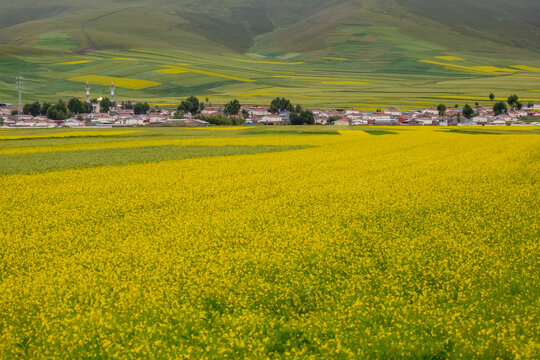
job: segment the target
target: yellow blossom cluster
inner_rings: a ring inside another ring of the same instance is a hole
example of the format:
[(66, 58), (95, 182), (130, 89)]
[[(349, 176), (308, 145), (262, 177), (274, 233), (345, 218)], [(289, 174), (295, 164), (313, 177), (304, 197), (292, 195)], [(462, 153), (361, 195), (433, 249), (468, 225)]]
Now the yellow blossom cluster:
[[(377, 136), (362, 130), (343, 131), (337, 135), (247, 135), (228, 138), (206, 138), (159, 140), (130, 140), (123, 143), (171, 141), (212, 146), (276, 144), (309, 145), (303, 149), (271, 153), (227, 156), (1, 176), (0, 201), (0, 358), (179, 358), (224, 359), (289, 358), (293, 359), (434, 358), (534, 359), (540, 356), (538, 299), (540, 175), (540, 136), (531, 132), (490, 134), (449, 132), (434, 128), (393, 128)], [(57, 154), (81, 149), (68, 143)]]

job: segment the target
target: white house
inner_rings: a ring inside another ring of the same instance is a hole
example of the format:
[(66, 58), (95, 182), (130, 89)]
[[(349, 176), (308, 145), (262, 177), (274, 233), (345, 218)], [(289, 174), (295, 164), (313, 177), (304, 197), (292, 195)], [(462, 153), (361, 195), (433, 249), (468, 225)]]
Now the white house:
[(278, 124), (283, 123), (283, 119), (281, 115), (275, 115), (269, 114), (262, 117), (259, 122), (265, 124)]
[(395, 108), (391, 107), (383, 111), (384, 114), (391, 115), (393, 117), (398, 117), (402, 115), (402, 112), (398, 110)]

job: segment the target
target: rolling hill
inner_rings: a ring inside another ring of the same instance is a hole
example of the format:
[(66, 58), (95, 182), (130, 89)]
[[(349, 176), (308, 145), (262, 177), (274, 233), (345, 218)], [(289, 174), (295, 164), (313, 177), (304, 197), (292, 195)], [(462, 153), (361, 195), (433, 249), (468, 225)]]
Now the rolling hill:
[[(146, 89), (126, 89), (125, 98), (139, 97), (156, 102), (176, 102), (177, 98), (191, 93), (224, 101), (231, 97), (238, 97), (248, 101), (265, 101), (275, 92), (287, 94), (304, 103), (322, 105), (333, 103), (353, 106), (359, 103), (375, 106), (398, 102), (396, 96), (403, 97), (403, 90), (418, 86), (414, 92), (425, 95), (417, 102), (424, 104), (441, 95), (455, 92), (470, 101), (489, 90), (519, 91), (531, 100), (538, 97), (535, 75), (540, 64), (540, 3), (533, 0), (479, 0), (434, 1), (430, 0), (210, 0), (203, 2), (192, 0), (96, 0), (92, 2), (79, 0), (17, 1), (0, 0), (0, 97), (14, 99), (13, 78), (20, 72), (29, 82), (27, 88), (31, 96), (52, 98), (78, 95), (77, 83), (68, 79), (91, 75), (136, 78), (157, 82), (162, 85)], [(161, 71), (175, 65), (175, 56), (191, 69)], [(259, 96), (244, 96), (261, 89), (274, 89)], [(186, 62), (189, 58), (197, 59), (196, 64)], [(517, 75), (529, 80), (519, 81)]]

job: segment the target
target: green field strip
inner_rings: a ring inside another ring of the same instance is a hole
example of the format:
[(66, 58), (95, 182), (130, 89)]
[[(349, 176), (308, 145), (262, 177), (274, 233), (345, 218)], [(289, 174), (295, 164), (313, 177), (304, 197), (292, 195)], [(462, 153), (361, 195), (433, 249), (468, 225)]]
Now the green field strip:
[(62, 170), (71, 169), (93, 168), (103, 166), (119, 166), (140, 163), (145, 163), (206, 157), (238, 155), (274, 152), (295, 150), (305, 148), (306, 146), (285, 145), (281, 146), (264, 145), (260, 146), (159, 146), (113, 149), (87, 150), (64, 152), (60, 155), (56, 153), (42, 153), (22, 154), (0, 155), (0, 175), (19, 174), (30, 174)]

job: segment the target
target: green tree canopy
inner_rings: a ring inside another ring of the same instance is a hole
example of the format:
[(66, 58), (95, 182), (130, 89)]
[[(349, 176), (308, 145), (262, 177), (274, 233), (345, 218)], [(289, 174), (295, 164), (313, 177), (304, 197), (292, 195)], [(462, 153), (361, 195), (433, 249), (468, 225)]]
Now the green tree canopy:
[(463, 114), (467, 119), (471, 119), (474, 116), (475, 112), (473, 108), (468, 104), (466, 104), (463, 109)]
[(190, 113), (193, 115), (195, 115), (201, 112), (204, 108), (204, 103), (200, 103), (198, 99), (193, 96), (191, 96), (185, 100), (182, 101), (176, 109), (185, 113)]
[(238, 100), (236, 98), (225, 105), (224, 110), (224, 114), (229, 116), (232, 115), (236, 115), (240, 112), (241, 106)]
[(502, 114), (507, 112), (508, 109), (506, 103), (502, 101), (498, 101), (500, 102), (496, 102), (493, 107), (493, 110), (496, 116), (497, 115)]
[(308, 110), (303, 110), (299, 113), (292, 112), (290, 115), (290, 120), (291, 124), (296, 125), (309, 125), (314, 124), (314, 115), (312, 111)]
[(40, 114), (43, 115), (47, 115), (47, 112), (49, 108), (51, 105), (50, 103), (46, 103), (46, 102), (41, 105)]
[(447, 109), (447, 106), (443, 104), (439, 104), (437, 107), (438, 112), (441, 117), (444, 116)]
[(41, 114), (41, 106), (39, 102), (35, 102), (31, 104), (25, 104), (23, 108), (23, 114), (29, 114), (35, 117)]
[(519, 98), (516, 94), (509, 96), (507, 100), (508, 105), (512, 108), (515, 108), (517, 105)]
[(107, 97), (106, 97), (102, 99), (101, 104), (101, 112), (108, 112), (116, 105)]
[(272, 114), (276, 114), (282, 111), (290, 111), (288, 112), (294, 111), (293, 106), (289, 100), (284, 98), (283, 98), (278, 97), (271, 101), (270, 110), (269, 110)]
[(149, 111), (150, 107), (148, 103), (146, 102), (143, 103), (139, 102), (133, 106), (134, 114), (139, 115), (143, 115), (145, 114)]
[(60, 99), (57, 103), (50, 106), (47, 111), (47, 116), (49, 119), (56, 120), (64, 120), (68, 117), (69, 113), (69, 111), (67, 107), (65, 102), (61, 100)]
[(84, 113), (85, 108), (82, 102), (77, 98), (73, 98), (69, 100), (67, 106), (69, 110), (73, 113), (77, 114)]

